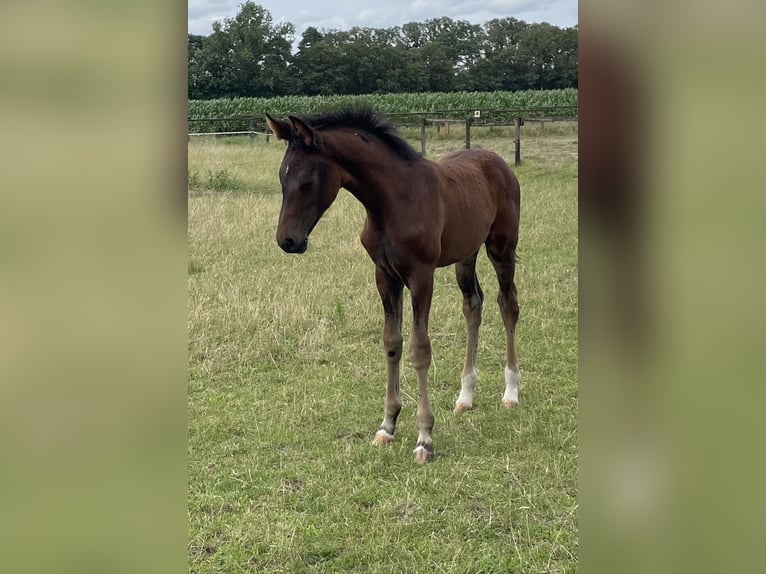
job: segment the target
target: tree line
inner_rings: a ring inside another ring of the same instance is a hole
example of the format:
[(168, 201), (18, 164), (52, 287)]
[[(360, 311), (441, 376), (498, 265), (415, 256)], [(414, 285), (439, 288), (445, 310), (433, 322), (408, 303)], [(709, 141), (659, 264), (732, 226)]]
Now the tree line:
[(292, 48), (296, 29), (292, 23), (274, 23), (270, 11), (248, 0), (234, 18), (214, 22), (210, 36), (188, 34), (188, 98), (193, 99), (311, 95), (516, 90), (578, 87), (578, 27), (561, 28), (545, 23), (527, 23), (512, 17), (491, 20), (482, 25), (444, 17), (382, 29), (356, 27), (346, 30), (319, 30), (310, 26), (304, 32), (294, 54)]

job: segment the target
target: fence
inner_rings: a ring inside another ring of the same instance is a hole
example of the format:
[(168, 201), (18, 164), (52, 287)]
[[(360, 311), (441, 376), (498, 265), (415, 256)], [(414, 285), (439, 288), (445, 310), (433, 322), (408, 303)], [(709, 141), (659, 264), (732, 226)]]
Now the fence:
[[(561, 121), (577, 121), (577, 106), (554, 106), (550, 107), (510, 110), (506, 109), (439, 110), (426, 112), (385, 113), (396, 127), (412, 128), (420, 127), (421, 155), (426, 156), (427, 126), (435, 126), (438, 134), (442, 128), (448, 135), (452, 124), (463, 124), (465, 131), (465, 149), (471, 149), (471, 131), (473, 127), (492, 127), (514, 126), (513, 140), (515, 152), (514, 163), (518, 166), (521, 162), (521, 127), (527, 122), (539, 122), (542, 128), (545, 123)], [(216, 125), (247, 125), (247, 130), (188, 132), (188, 137), (197, 136), (247, 135), (253, 138), (262, 134), (269, 143), (271, 134), (263, 114), (237, 115), (222, 118), (189, 118), (189, 124), (205, 122)], [(573, 113), (563, 114), (565, 110)]]

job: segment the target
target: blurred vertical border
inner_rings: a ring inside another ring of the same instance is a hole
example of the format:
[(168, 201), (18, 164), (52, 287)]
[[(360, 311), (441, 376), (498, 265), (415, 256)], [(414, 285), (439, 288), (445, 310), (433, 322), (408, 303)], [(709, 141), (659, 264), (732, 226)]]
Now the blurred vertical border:
[[(177, 2), (44, 2), (5, 2), (0, 9), (0, 457), (0, 536), (6, 572), (172, 572), (186, 569), (186, 229), (185, 224), (186, 4)], [(766, 570), (766, 559), (760, 549), (765, 511), (763, 447), (764, 262), (763, 103), (766, 99), (763, 32), (766, 4), (753, 1), (667, 3), (593, 0), (580, 3), (580, 271), (581, 300), (580, 419), (580, 558), (583, 572), (758, 572)]]
[(584, 572), (766, 572), (766, 559), (760, 549), (766, 505), (764, 493), (764, 419), (758, 412), (764, 401), (763, 371), (765, 274), (763, 218), (766, 212), (762, 167), (766, 76), (762, 73), (766, 46), (761, 29), (766, 5), (755, 1), (670, 3), (593, 0), (580, 3), (580, 399), (579, 521), (580, 565)]
[(0, 295), (0, 538), (4, 572), (179, 572), (186, 569), (186, 144), (186, 2), (45, 1), (37, 2), (5, 2), (0, 8)]

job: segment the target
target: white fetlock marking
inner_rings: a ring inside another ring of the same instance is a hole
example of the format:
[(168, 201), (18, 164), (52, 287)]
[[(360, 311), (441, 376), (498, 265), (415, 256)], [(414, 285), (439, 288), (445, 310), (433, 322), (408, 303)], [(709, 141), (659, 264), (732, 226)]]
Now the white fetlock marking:
[(505, 391), (501, 401), (506, 402), (514, 402), (518, 404), (518, 400), (520, 377), (520, 373), (518, 367), (511, 367), (505, 366)]
[(383, 429), (379, 429), (375, 434), (375, 436), (382, 436), (389, 440), (393, 440), (394, 436)]
[(418, 445), (413, 451), (413, 454), (417, 454), (420, 450), (421, 451), (427, 452), (426, 448), (422, 445)]
[(474, 390), (478, 381), (478, 375), (476, 371), (474, 371), (466, 375), (461, 378), (461, 391), (455, 403), (460, 403), (472, 409), (472, 399)]

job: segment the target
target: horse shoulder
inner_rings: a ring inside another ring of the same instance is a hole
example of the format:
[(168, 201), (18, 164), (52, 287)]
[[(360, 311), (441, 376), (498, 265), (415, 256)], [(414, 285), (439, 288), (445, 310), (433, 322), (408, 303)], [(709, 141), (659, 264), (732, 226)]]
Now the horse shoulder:
[(372, 260), (376, 262), (380, 260), (383, 250), (382, 243), (382, 236), (378, 225), (374, 223), (370, 215), (368, 214), (360, 235), (360, 240), (363, 246)]

